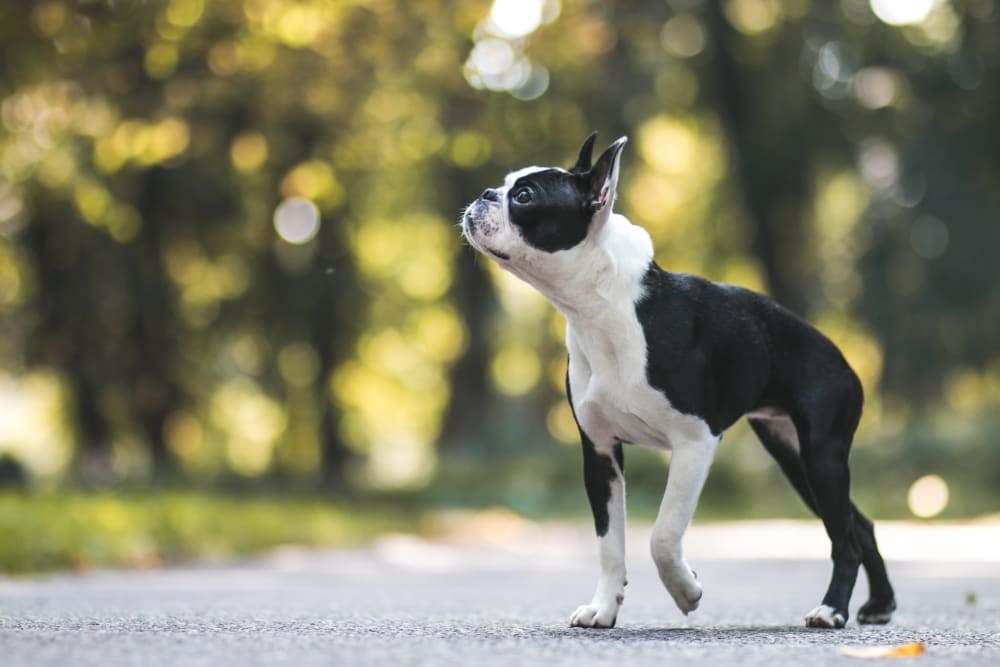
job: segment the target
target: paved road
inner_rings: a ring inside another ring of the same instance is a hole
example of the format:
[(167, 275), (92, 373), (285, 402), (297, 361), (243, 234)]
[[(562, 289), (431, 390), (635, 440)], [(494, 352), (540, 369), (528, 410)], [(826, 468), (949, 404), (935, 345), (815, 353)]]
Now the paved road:
[[(843, 632), (802, 628), (800, 617), (817, 603), (828, 575), (827, 563), (818, 559), (748, 558), (733, 552), (707, 554), (717, 543), (696, 532), (690, 557), (706, 589), (701, 609), (685, 619), (661, 588), (644, 547), (642, 530), (630, 535), (630, 583), (618, 628), (608, 631), (568, 629), (569, 612), (590, 597), (595, 575), (594, 549), (584, 529), (545, 526), (527, 533), (502, 523), (472, 536), (475, 544), (456, 541), (431, 543), (404, 537), (389, 538), (370, 548), (321, 553), (288, 549), (248, 563), (146, 571), (62, 575), (34, 580), (0, 580), (0, 665), (147, 666), (346, 665), (478, 665), (510, 667), (529, 664), (562, 665), (804, 665), (865, 663), (839, 653), (843, 647), (925, 642), (926, 654), (900, 662), (924, 665), (1000, 665), (1000, 566), (995, 555), (970, 552), (971, 563), (943, 559), (928, 552), (929, 561), (907, 560), (890, 564), (901, 603), (895, 622), (886, 627), (860, 627), (852, 621)], [(854, 597), (852, 614), (864, 599), (863, 578)], [(791, 545), (802, 531), (791, 530), (786, 536)]]

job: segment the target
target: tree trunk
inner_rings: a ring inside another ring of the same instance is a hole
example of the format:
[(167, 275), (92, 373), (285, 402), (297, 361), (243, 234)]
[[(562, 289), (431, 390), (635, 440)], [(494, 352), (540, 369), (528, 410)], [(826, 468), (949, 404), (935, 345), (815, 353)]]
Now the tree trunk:
[(802, 120), (791, 111), (781, 119), (767, 118), (768, 112), (747, 90), (761, 90), (761, 96), (771, 92), (753, 84), (751, 73), (741, 70), (733, 49), (734, 43), (742, 38), (727, 21), (719, 2), (709, 2), (706, 6), (709, 31), (714, 50), (711, 54), (714, 71), (716, 106), (729, 143), (729, 156), (741, 185), (747, 221), (751, 228), (753, 253), (761, 263), (769, 292), (776, 300), (796, 312), (806, 314), (807, 300), (803, 285), (802, 265), (805, 248), (802, 229), (809, 188), (808, 159), (809, 147), (801, 130)]
[(487, 339), (487, 329), (488, 319), (495, 300), (488, 275), (477, 263), (481, 261), (473, 251), (463, 249), (456, 263), (456, 278), (454, 296), (456, 309), (464, 316), (466, 328), (466, 351), (452, 367), (450, 382), (452, 395), (444, 420), (439, 443), (442, 450), (454, 450), (469, 446), (480, 437), (492, 397), (488, 371), (490, 352)]

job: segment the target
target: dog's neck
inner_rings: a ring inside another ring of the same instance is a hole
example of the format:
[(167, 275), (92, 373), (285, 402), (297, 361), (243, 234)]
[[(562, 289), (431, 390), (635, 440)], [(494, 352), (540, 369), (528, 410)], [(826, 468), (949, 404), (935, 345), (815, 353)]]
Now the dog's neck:
[(517, 266), (508, 266), (510, 271), (536, 288), (564, 315), (570, 324), (584, 325), (615, 314), (621, 308), (632, 309), (642, 294), (642, 280), (653, 258), (653, 246), (648, 233), (620, 214), (613, 214), (579, 245), (569, 250), (533, 257)]

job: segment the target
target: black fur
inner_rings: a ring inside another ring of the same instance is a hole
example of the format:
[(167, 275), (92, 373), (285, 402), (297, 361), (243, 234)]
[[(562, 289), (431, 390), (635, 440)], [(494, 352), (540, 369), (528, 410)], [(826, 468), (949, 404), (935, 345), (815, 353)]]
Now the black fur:
[[(595, 213), (603, 206), (609, 204), (604, 196), (610, 196), (605, 187), (617, 156), (624, 144), (616, 144), (606, 150), (591, 168), (591, 152), (596, 134), (589, 136), (581, 148), (576, 165), (569, 172), (559, 169), (547, 169), (521, 176), (507, 192), (510, 221), (517, 227), (526, 243), (538, 249), (550, 252), (572, 248), (585, 239)], [(482, 198), (488, 199), (485, 192)]]
[[(607, 506), (611, 497), (611, 485), (617, 475), (611, 458), (597, 452), (594, 444), (583, 430), (579, 429), (583, 454), (585, 488), (592, 511), (597, 536), (601, 537), (607, 534), (610, 520)], [(613, 452), (619, 470), (624, 474), (624, 456), (621, 442), (616, 442)], [(576, 418), (573, 408), (571, 387), (567, 373), (566, 382), (566, 390), (571, 410)]]
[[(851, 508), (853, 516), (853, 538), (861, 552), (861, 561), (866, 571), (869, 587), (869, 600), (859, 609), (858, 618), (860, 623), (881, 624), (887, 622), (891, 613), (896, 607), (893, 589), (889, 581), (884, 562), (878, 550), (872, 522), (852, 503)], [(767, 420), (749, 418), (748, 422), (767, 451), (777, 462), (787, 478), (809, 509), (819, 517), (819, 508), (808, 480), (805, 467), (797, 449), (797, 439), (792, 443)]]
[(591, 165), (593, 148), (597, 137), (598, 132), (592, 132), (582, 144), (578, 154), (578, 158), (576, 163), (570, 170), (571, 173), (577, 173), (581, 174), (591, 170)]
[[(818, 330), (767, 297), (739, 287), (715, 283), (694, 276), (667, 272), (651, 261), (642, 282), (642, 297), (633, 305), (647, 344), (646, 380), (680, 412), (700, 418), (717, 437), (744, 415), (808, 507), (821, 518), (832, 545), (833, 574), (823, 601), (846, 623), (849, 599), (861, 564), (865, 567), (870, 584), (870, 598), (857, 615), (861, 623), (886, 623), (895, 607), (894, 595), (869, 520), (850, 502), (848, 456), (864, 400), (861, 383), (836, 346)], [(507, 192), (510, 218), (527, 244), (548, 252), (570, 249), (586, 239), (597, 212), (612, 204), (615, 165), (625, 139), (613, 143), (592, 166), (593, 134), (583, 144), (572, 170), (548, 169), (522, 175)], [(598, 536), (607, 534), (612, 483), (617, 474), (612, 456), (601, 453), (581, 428), (585, 484)], [(623, 471), (621, 442), (616, 443), (612, 454)], [(487, 190), (482, 200), (497, 202), (497, 191)]]
[(668, 273), (652, 262), (643, 281), (644, 296), (635, 306), (647, 343), (647, 379), (652, 386), (662, 391), (676, 410), (702, 418), (717, 436), (745, 414), (761, 407), (780, 408), (796, 421), (812, 411), (811, 403), (827, 400), (833, 395), (847, 399), (843, 409), (835, 415), (840, 426), (852, 430), (861, 416), (862, 386), (838, 349), (825, 336), (774, 301), (744, 288), (714, 283), (692, 275)]
[[(609, 529), (610, 521), (608, 507), (611, 496), (611, 485), (617, 475), (611, 458), (596, 451), (594, 445), (586, 435), (581, 431), (585, 488), (592, 511), (595, 525), (595, 531), (598, 537), (606, 535)], [(623, 462), (623, 445), (619, 442), (614, 445), (614, 455), (619, 464)]]
[[(551, 169), (529, 174), (518, 179), (508, 192), (508, 202), (511, 222), (518, 228), (523, 239), (531, 246), (549, 252), (568, 249), (576, 245), (586, 237), (593, 214), (588, 214), (582, 195), (587, 183), (587, 178), (561, 170)], [(526, 192), (531, 199), (526, 203), (518, 202), (518, 196)]]
[(848, 452), (862, 412), (863, 387), (837, 347), (824, 335), (769, 298), (735, 286), (714, 283), (694, 276), (670, 273), (651, 263), (643, 280), (644, 294), (635, 307), (647, 344), (647, 379), (678, 411), (700, 417), (717, 436), (746, 414), (761, 411), (787, 415), (794, 426), (795, 442), (784, 443), (766, 420), (750, 419), (752, 427), (811, 510), (820, 516), (831, 540), (834, 570), (824, 602), (844, 618), (859, 566), (863, 562), (870, 581), (871, 596), (859, 615), (861, 622), (885, 622), (896, 603), (869, 520), (849, 500)]

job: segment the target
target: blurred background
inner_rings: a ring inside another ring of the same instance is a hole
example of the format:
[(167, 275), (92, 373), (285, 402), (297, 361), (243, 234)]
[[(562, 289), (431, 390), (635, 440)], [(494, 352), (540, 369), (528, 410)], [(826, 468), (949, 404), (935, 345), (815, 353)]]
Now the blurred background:
[[(619, 209), (652, 233), (660, 265), (762, 290), (809, 319), (840, 345), (867, 389), (866, 413), (853, 450), (854, 498), (876, 518), (975, 517), (1000, 510), (1000, 44), (1000, 8), (995, 0), (592, 0), (227, 0), (42, 0), (0, 6), (0, 570), (23, 571), (242, 553), (279, 543), (344, 544), (389, 530), (432, 530), (449, 511), (490, 508), (534, 518), (587, 516), (576, 430), (564, 397), (563, 320), (540, 296), (464, 246), (456, 224), (462, 206), (524, 164), (569, 165), (587, 133), (600, 130), (598, 148), (627, 133)], [(805, 510), (748, 429), (741, 424), (724, 438), (697, 518), (806, 517)], [(653, 517), (666, 476), (667, 456), (630, 447), (626, 453), (631, 515)]]

